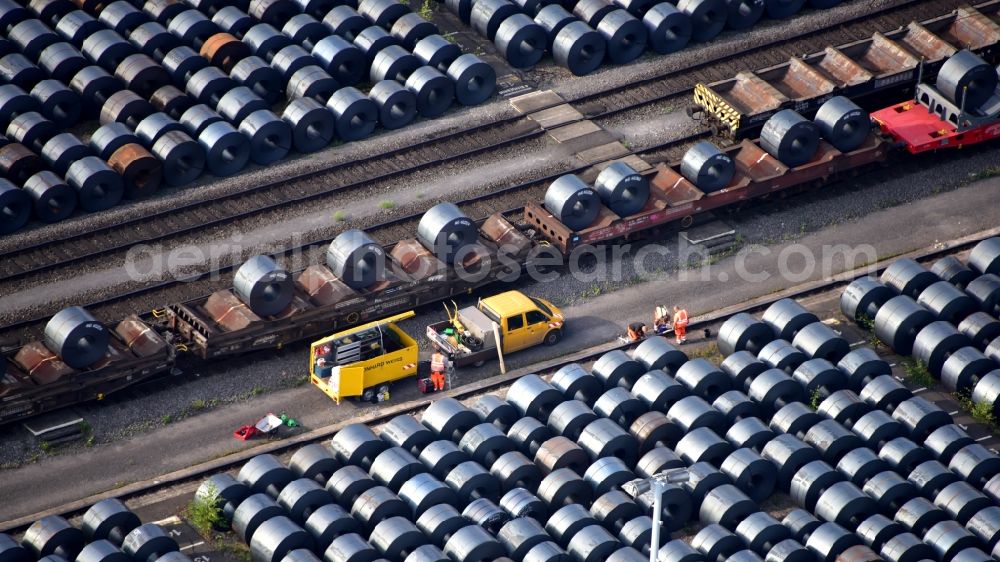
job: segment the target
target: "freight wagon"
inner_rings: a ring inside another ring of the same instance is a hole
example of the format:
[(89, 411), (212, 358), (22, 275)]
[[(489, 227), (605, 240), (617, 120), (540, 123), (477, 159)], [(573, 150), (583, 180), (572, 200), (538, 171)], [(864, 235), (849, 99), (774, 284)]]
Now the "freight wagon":
[(971, 7), (962, 7), (950, 14), (919, 22), (913, 22), (896, 30), (875, 34), (869, 38), (833, 47), (801, 57), (794, 57), (786, 63), (754, 71), (741, 72), (733, 78), (709, 84), (695, 85), (694, 102), (726, 134), (738, 139), (755, 136), (767, 120), (781, 109), (792, 109), (808, 117), (833, 96), (845, 96), (860, 104), (894, 92), (912, 91), (919, 80), (932, 81), (946, 59), (962, 49), (969, 49), (995, 65), (1000, 54), (1000, 0), (991, 0)]

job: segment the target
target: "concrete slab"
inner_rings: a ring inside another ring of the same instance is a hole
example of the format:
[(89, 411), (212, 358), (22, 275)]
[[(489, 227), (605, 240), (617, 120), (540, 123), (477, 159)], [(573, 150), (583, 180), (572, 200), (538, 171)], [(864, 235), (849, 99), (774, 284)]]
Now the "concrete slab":
[(587, 135), (598, 132), (603, 132), (603, 129), (590, 120), (581, 121), (560, 127), (550, 129), (547, 133), (559, 143), (566, 143), (572, 140), (578, 139)]
[(728, 223), (717, 219), (700, 224), (681, 232), (681, 237), (688, 242), (692, 244), (702, 244), (711, 246), (720, 241), (725, 240), (731, 240), (735, 234), (735, 230)]
[(528, 115), (528, 119), (536, 122), (545, 129), (552, 129), (584, 119), (584, 115), (568, 104), (563, 104), (551, 108), (535, 112)]
[(84, 420), (76, 411), (69, 409), (57, 411), (25, 421), (22, 425), (38, 442), (56, 443), (80, 439), (82, 435), (82, 424)]
[(615, 141), (576, 153), (576, 157), (585, 163), (591, 164), (599, 162), (623, 157), (632, 152), (619, 142)]
[(552, 90), (545, 90), (543, 91), (536, 91), (519, 95), (510, 99), (510, 105), (521, 114), (529, 114), (561, 104), (565, 103), (565, 100)]

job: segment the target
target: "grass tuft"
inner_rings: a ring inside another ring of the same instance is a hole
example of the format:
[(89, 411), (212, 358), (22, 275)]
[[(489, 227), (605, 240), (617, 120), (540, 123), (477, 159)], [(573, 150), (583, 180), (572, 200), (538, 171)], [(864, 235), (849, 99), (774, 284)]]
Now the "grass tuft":
[(725, 358), (719, 349), (717, 343), (712, 342), (701, 348), (686, 353), (691, 359), (700, 358), (706, 359), (717, 365), (721, 364)]
[(822, 397), (819, 389), (817, 388), (812, 391), (810, 398), (810, 407), (814, 410), (818, 410), (819, 405), (822, 401)]
[(913, 384), (927, 388), (932, 388), (936, 381), (931, 375), (925, 363), (917, 359), (911, 358), (906, 358), (901, 361), (901, 365), (905, 372), (908, 380)]
[(952, 394), (960, 404), (963, 409), (967, 410), (976, 421), (988, 427), (994, 433), (998, 432), (997, 421), (992, 409), (992, 405), (986, 402), (974, 403), (968, 390)]
[(204, 494), (196, 494), (195, 498), (191, 500), (186, 509), (187, 519), (198, 532), (207, 537), (214, 529), (225, 528), (225, 519), (219, 503), (219, 492), (210, 481), (206, 486)]

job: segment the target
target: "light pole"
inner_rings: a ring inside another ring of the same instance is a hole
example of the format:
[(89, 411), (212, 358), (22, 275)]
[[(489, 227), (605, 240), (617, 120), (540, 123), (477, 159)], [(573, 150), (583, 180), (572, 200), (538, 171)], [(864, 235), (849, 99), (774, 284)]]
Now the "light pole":
[(640, 496), (650, 492), (654, 493), (654, 501), (649, 562), (658, 562), (658, 551), (660, 547), (660, 531), (662, 512), (662, 498), (665, 484), (676, 484), (687, 482), (690, 478), (690, 473), (687, 468), (676, 468), (657, 473), (648, 478), (638, 479), (627, 482), (622, 485), (622, 489), (636, 500)]

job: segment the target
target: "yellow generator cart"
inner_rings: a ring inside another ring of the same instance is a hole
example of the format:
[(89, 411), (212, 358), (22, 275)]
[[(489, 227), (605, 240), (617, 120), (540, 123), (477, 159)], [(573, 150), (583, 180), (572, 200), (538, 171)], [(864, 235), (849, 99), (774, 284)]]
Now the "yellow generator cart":
[(411, 311), (401, 314), (355, 327), (314, 342), (311, 346), (310, 359), (310, 381), (338, 404), (346, 397), (362, 397), (375, 402), (381, 385), (418, 374), (418, 346), (416, 341), (395, 324), (412, 317), (416, 314)]

